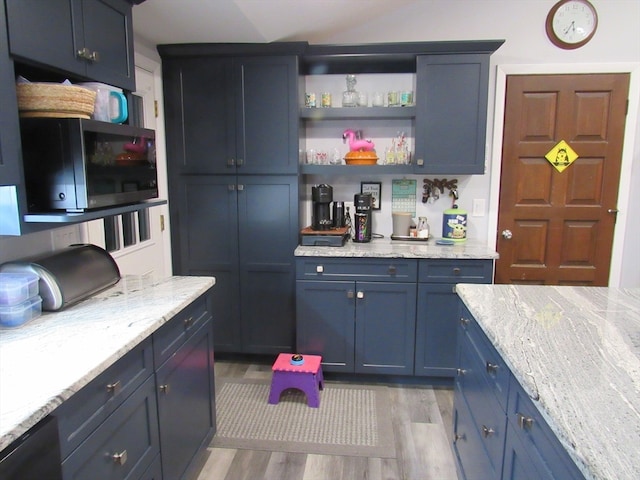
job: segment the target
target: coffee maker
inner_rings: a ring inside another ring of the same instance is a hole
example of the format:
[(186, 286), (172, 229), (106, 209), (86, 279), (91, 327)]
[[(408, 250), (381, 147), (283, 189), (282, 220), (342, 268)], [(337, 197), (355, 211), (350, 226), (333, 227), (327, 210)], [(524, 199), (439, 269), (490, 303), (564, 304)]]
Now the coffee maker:
[(333, 228), (333, 224), (330, 212), (330, 205), (333, 200), (333, 190), (331, 186), (326, 184), (312, 186), (312, 200), (313, 204), (312, 209), (312, 229), (318, 231), (325, 230), (329, 230)]
[(354, 194), (354, 204), (355, 212), (353, 221), (354, 229), (354, 234), (352, 239), (354, 242), (363, 243), (370, 242), (371, 240), (372, 221), (371, 210), (373, 202), (373, 196), (369, 193)]

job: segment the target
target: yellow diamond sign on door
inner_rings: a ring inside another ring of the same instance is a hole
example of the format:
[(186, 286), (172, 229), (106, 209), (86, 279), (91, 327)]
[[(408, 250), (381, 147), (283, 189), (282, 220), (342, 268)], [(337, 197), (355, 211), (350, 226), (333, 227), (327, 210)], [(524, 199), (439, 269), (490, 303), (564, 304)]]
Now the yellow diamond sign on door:
[(579, 156), (563, 139), (551, 149), (545, 156), (546, 159), (560, 172), (561, 172), (577, 159)]

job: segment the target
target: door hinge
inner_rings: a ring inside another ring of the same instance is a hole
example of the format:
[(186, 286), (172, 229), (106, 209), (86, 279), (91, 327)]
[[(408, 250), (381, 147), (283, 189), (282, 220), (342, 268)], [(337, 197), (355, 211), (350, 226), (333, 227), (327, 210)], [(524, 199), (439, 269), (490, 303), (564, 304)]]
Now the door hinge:
[(159, 116), (158, 111), (158, 101), (156, 100), (154, 100), (154, 110), (155, 118), (157, 118)]

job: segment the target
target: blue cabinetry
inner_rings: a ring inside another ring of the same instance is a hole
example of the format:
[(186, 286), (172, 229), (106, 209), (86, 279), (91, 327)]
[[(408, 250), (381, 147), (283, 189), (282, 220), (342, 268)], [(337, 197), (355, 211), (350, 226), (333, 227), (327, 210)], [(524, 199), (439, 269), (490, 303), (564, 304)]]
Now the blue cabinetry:
[(412, 375), (415, 335), (415, 322), (417, 261), (402, 259), (339, 259), (299, 257), (297, 261), (296, 313), (297, 323), (297, 350), (302, 353), (323, 355), (323, 368), (329, 371), (407, 375)]
[(419, 261), (416, 329), (415, 376), (454, 377), (456, 372), (456, 355), (458, 315), (458, 298), (455, 292), (455, 283), (492, 283), (493, 260), (481, 259), (425, 259)]
[(45, 2), (38, 0), (5, 0), (9, 25), (9, 42), (12, 56), (37, 65), (65, 71), (83, 78), (94, 79), (129, 90), (135, 90), (135, 72), (133, 66), (133, 41), (132, 6), (130, 2), (123, 0), (49, 0)]
[[(164, 363), (156, 364), (156, 378), (159, 432), (162, 451), (161, 455), (163, 478), (167, 480), (193, 478), (193, 469), (200, 468), (199, 455), (205, 450), (214, 434), (216, 425), (214, 385), (213, 334), (211, 314), (205, 303), (206, 298), (202, 297), (188, 310), (180, 314), (153, 335), (154, 347), (164, 339), (164, 344), (175, 347), (164, 352), (169, 355)], [(156, 354), (156, 359), (164, 358)]]
[(419, 55), (416, 60), (417, 64), (416, 109), (416, 124), (415, 157), (417, 161), (414, 169), (416, 174), (484, 174), (485, 162), (486, 122), (488, 95), (489, 63), (489, 54), (461, 54), (457, 55)]
[(559, 479), (580, 480), (584, 478), (545, 421), (531, 399), (525, 392), (465, 306), (460, 302), (460, 324), (458, 330), (458, 375), (455, 381), (453, 426), (454, 432), (454, 442), (453, 446), (460, 478), (464, 480), (502, 479), (507, 480), (555, 480)]
[(178, 480), (196, 477), (202, 455), (215, 432), (216, 419), (215, 415), (213, 337), (210, 296), (206, 293), (177, 314), (163, 326), (77, 392), (54, 411), (53, 415), (57, 418), (64, 480), (83, 480), (89, 478), (99, 480)]

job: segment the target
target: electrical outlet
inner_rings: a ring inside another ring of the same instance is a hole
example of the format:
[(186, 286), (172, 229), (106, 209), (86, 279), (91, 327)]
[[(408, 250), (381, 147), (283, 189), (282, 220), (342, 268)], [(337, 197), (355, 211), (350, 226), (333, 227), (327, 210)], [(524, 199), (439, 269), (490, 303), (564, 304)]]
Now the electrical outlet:
[(485, 215), (485, 199), (474, 199), (473, 202), (472, 216), (477, 217), (481, 217)]

